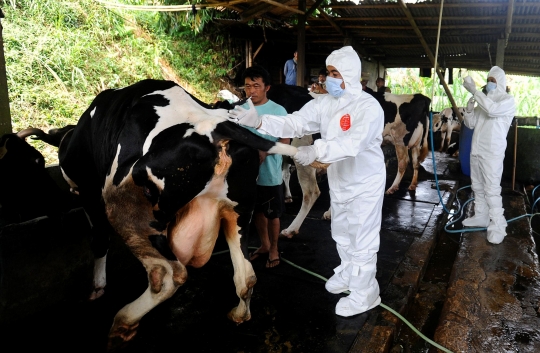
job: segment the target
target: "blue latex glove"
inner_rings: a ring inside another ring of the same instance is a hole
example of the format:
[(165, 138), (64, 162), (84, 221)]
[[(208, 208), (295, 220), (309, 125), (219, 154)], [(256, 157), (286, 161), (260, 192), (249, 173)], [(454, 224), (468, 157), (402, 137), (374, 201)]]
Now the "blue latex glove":
[(317, 154), (317, 150), (315, 146), (311, 145), (312, 146), (302, 146), (298, 147), (298, 151), (293, 157), (296, 162), (304, 166), (308, 166), (309, 165), (315, 161), (318, 155)]
[(229, 120), (239, 124), (255, 128), (258, 128), (261, 124), (262, 120), (259, 116), (252, 102), (250, 97), (247, 101), (249, 105), (249, 109), (246, 109), (239, 105), (232, 110), (228, 111)]

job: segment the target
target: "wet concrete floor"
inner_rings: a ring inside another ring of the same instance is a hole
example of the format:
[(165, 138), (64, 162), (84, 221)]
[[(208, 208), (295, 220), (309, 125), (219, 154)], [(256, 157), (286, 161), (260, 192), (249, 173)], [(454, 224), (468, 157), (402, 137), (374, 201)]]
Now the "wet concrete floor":
[[(250, 305), (252, 317), (250, 321), (237, 325), (226, 319), (227, 312), (238, 304), (232, 277), (233, 269), (224, 241), (219, 241), (215, 250), (217, 254), (201, 269), (188, 268), (189, 279), (174, 296), (145, 315), (141, 321), (138, 334), (123, 351), (136, 353), (165, 352), (236, 353), (265, 352), (322, 353), (387, 352), (394, 347), (393, 336), (398, 334), (396, 327), (385, 327), (379, 323), (386, 320), (398, 326), (398, 320), (381, 307), (351, 318), (343, 318), (334, 314), (334, 306), (342, 295), (329, 294), (324, 288), (324, 280), (296, 267), (296, 265), (328, 279), (339, 262), (334, 243), (330, 235), (330, 221), (320, 220), (330, 203), (325, 181), (320, 186), (322, 193), (296, 237), (280, 240), (281, 263), (277, 268), (265, 269), (264, 261), (254, 260), (254, 268), (258, 279)], [(382, 302), (403, 314), (411, 310), (417, 291), (435, 290), (422, 286), (420, 279), (427, 273), (436, 278), (436, 270), (426, 270), (429, 259), (439, 241), (438, 235), (445, 216), (434, 184), (430, 157), (423, 164), (418, 188), (415, 193), (407, 190), (409, 179), (406, 174), (399, 191), (384, 200), (380, 251), (378, 255), (377, 276), (381, 289)], [(130, 271), (110, 271), (106, 293), (100, 300), (89, 304), (82, 297), (67, 298), (62, 302), (27, 318), (7, 325), (0, 330), (0, 352), (24, 352), (40, 350), (52, 350), (56, 352), (104, 352), (108, 333), (114, 315), (122, 306), (138, 297), (146, 287), (146, 273), (134, 258), (122, 248), (123, 244), (116, 242), (117, 252), (111, 254), (108, 265), (111, 269), (120, 266)], [(437, 172), (444, 204), (450, 204), (451, 190), (455, 191), (459, 184), (459, 167), (456, 159), (437, 153)], [(301, 194), (298, 184), (292, 183), (294, 203), (288, 204), (286, 214), (282, 219), (282, 229), (291, 223), (300, 206)], [(249, 245), (254, 248), (258, 246), (258, 236), (253, 228)], [(387, 177), (387, 187), (393, 181), (395, 174), (390, 168)], [(437, 289), (443, 297), (446, 288), (444, 284)]]

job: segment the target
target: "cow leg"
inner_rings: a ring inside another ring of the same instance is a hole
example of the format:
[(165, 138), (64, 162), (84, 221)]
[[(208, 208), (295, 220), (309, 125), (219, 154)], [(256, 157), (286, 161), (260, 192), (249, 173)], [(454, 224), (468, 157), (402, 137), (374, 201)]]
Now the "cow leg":
[(106, 261), (109, 244), (110, 235), (114, 231), (109, 222), (104, 212), (100, 201), (92, 200), (88, 199), (87, 195), (96, 195), (94, 193), (83, 191), (80, 195), (82, 204), (91, 228), (91, 248), (94, 258), (94, 265), (92, 289), (88, 299), (92, 301), (101, 297), (104, 293), (106, 285)]
[(228, 314), (228, 318), (238, 324), (250, 320), (251, 316), (249, 307), (254, 285), (257, 281), (256, 276), (250, 261), (245, 257), (241, 247), (241, 240), (242, 236), (239, 232), (238, 222), (237, 224), (238, 215), (232, 207), (224, 207), (221, 212), (222, 222), (222, 226), (229, 248), (234, 270), (234, 274), (233, 278), (236, 290), (236, 293), (240, 300), (239, 305), (231, 310)]
[(447, 133), (445, 132), (441, 132), (441, 143), (440, 147), (438, 151), (441, 152), (444, 150), (446, 140), (447, 136)]
[(285, 156), (283, 156), (282, 170), (282, 174), (284, 185), (284, 202), (287, 203), (292, 203), (293, 201), (292, 196), (289, 185), (291, 173), (290, 169), (291, 165), (289, 161), (289, 157)]
[(419, 156), (419, 148), (418, 146), (414, 146), (411, 150), (412, 163), (413, 169), (413, 175), (411, 183), (408, 189), (409, 190), (416, 190), (417, 184), (418, 184), (418, 180)]
[(122, 346), (133, 338), (136, 334), (139, 323), (143, 316), (159, 304), (172, 296), (176, 291), (187, 279), (187, 272), (185, 267), (177, 260), (171, 261), (164, 258), (152, 245), (149, 240), (139, 241), (133, 242), (128, 242), (131, 250), (141, 262), (147, 271), (148, 279), (148, 287), (143, 294), (134, 301), (126, 305), (115, 315), (113, 323), (109, 333), (108, 350), (113, 350)]
[(452, 127), (453, 121), (452, 124), (449, 124), (446, 137), (446, 149), (445, 147), (444, 151), (447, 152), (449, 146), (450, 146), (453, 129), (453, 125)]
[(320, 190), (317, 183), (316, 173), (316, 169), (310, 166), (303, 166), (295, 162), (297, 170), (297, 173), (303, 196), (301, 208), (298, 214), (288, 228), (282, 230), (281, 235), (290, 238), (299, 233), (299, 230), (303, 222), (317, 199), (320, 195)]
[(390, 188), (384, 193), (388, 194), (392, 194), (399, 189), (399, 185), (408, 165), (409, 161), (408, 151), (408, 147), (401, 145), (395, 145), (397, 159), (398, 161), (398, 171), (394, 181)]

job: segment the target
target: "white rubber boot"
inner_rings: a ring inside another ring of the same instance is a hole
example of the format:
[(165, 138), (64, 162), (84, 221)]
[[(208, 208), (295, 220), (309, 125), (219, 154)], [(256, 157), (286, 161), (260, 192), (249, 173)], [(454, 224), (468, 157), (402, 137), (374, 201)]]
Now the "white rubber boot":
[(336, 314), (344, 317), (348, 317), (360, 314), (365, 312), (379, 305), (381, 302), (380, 296), (376, 295), (375, 297), (368, 295), (364, 295), (359, 292), (354, 292), (347, 297), (340, 299), (336, 306), (335, 310)]
[(480, 214), (476, 214), (472, 217), (465, 219), (461, 224), (465, 227), (480, 227), (485, 228), (489, 226), (490, 220), (490, 218), (488, 212)]
[(337, 315), (347, 317), (360, 314), (369, 310), (379, 305), (381, 301), (379, 295), (379, 285), (375, 278), (376, 270), (376, 262), (377, 256), (373, 255), (370, 259), (359, 259), (355, 257), (352, 260), (352, 269), (349, 283), (351, 294), (345, 298), (341, 298), (337, 303), (335, 311)]
[(474, 201), (474, 216), (466, 219), (461, 223), (465, 227), (480, 227), (484, 228), (488, 226), (490, 222), (489, 209), (485, 200), (484, 195), (477, 195), (480, 197)]
[(342, 277), (343, 271), (341, 271), (336, 273), (326, 282), (325, 287), (327, 291), (334, 294), (338, 294), (346, 291), (350, 289), (349, 288), (348, 280)]
[(506, 235), (506, 231), (507, 223), (504, 217), (504, 208), (495, 208), (497, 209), (490, 210), (489, 214), (492, 220), (487, 229), (487, 240), (491, 243), (496, 244), (500, 244), (504, 239)]
[(349, 281), (351, 269), (350, 255), (347, 252), (345, 247), (337, 244), (337, 250), (341, 260), (341, 264), (334, 269), (334, 275), (326, 282), (325, 287), (327, 291), (334, 294), (338, 294), (349, 290)]

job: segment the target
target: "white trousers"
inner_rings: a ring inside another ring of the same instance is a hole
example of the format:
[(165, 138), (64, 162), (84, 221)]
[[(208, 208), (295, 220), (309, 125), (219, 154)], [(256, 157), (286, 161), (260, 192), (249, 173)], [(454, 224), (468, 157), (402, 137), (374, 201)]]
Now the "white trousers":
[(331, 203), (332, 218), (331, 223), (332, 238), (336, 241), (337, 250), (341, 260), (341, 264), (334, 271), (341, 274), (342, 278), (349, 283), (349, 290), (369, 293), (378, 296), (379, 292), (378, 284), (375, 278), (377, 254), (380, 243), (380, 232), (382, 216), (382, 205), (384, 198), (384, 182), (380, 192), (374, 192), (346, 203)]

